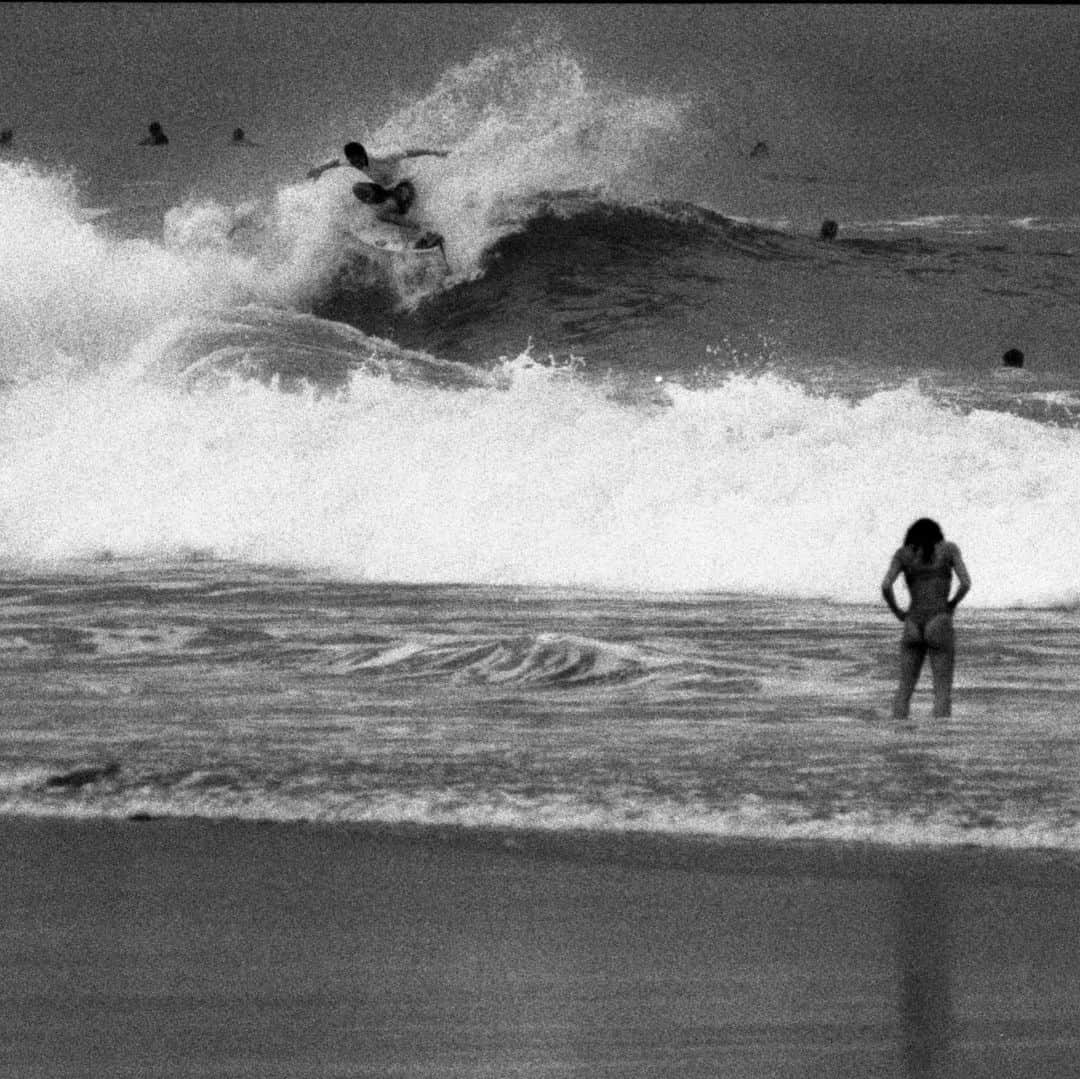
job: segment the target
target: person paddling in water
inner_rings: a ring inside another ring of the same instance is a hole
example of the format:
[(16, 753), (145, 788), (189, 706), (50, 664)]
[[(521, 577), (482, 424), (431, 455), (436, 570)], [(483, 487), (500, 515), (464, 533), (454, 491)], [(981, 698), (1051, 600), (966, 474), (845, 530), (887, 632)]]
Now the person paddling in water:
[[(952, 613), (971, 587), (971, 581), (957, 545), (946, 540), (939, 525), (928, 517), (913, 522), (905, 535), (903, 545), (893, 555), (881, 587), (882, 594), (891, 611), (904, 625), (901, 641), (899, 684), (894, 698), (893, 717), (901, 721), (908, 718), (910, 702), (925, 658), (929, 655), (933, 679), (934, 704), (933, 717), (950, 717), (955, 647)], [(894, 583), (903, 573), (911, 604), (905, 612), (898, 604), (893, 590)], [(954, 596), (949, 597), (954, 573), (959, 583)]]
[[(353, 193), (362, 203), (374, 205), (389, 204), (388, 208), (398, 216), (404, 216), (415, 201), (417, 191), (409, 179), (399, 180), (400, 163), (406, 159), (426, 156), (447, 157), (448, 151), (424, 149), (409, 149), (402, 152), (381, 157), (369, 157), (364, 147), (356, 142), (350, 142), (343, 147), (345, 163), (360, 171), (364, 178), (353, 186)], [(308, 179), (317, 179), (326, 171), (344, 164), (339, 158), (313, 168), (307, 174)]]
[(164, 132), (161, 124), (156, 121), (152, 121), (148, 126), (149, 135), (142, 140), (139, 145), (146, 146), (166, 146), (169, 142), (168, 138)]

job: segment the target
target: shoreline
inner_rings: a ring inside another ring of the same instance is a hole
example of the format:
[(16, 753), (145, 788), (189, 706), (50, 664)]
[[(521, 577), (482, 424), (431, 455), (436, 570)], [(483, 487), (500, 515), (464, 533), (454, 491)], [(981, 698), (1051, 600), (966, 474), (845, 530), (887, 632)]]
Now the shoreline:
[(648, 831), (526, 827), (507, 825), (256, 818), (221, 818), (136, 812), (123, 817), (22, 813), (0, 814), (0, 832), (10, 829), (89, 829), (130, 828), (207, 831), (234, 829), (239, 833), (278, 830), (298, 837), (306, 833), (336, 834), (356, 842), (477, 852), (539, 861), (549, 860), (726, 875), (801, 875), (859, 879), (893, 879), (916, 867), (976, 883), (993, 881), (1015, 869), (1033, 886), (1080, 888), (1080, 852), (1053, 847), (992, 846), (975, 843), (949, 844), (896, 844), (885, 841), (828, 837), (777, 837)]
[(924, 851), (810, 843), (643, 844), (624, 837), (509, 833), (270, 822), (3, 818), (0, 822), (1, 961), (7, 974), (0, 997), (8, 1038), (0, 1041), (0, 1076), (248, 1076), (264, 1079), (340, 1076), (579, 1076), (584, 1070), (617, 1077), (917, 1076), (1072, 1076), (1080, 1046), (1080, 949), (1074, 918), (1080, 868), (1032, 853), (976, 850)]

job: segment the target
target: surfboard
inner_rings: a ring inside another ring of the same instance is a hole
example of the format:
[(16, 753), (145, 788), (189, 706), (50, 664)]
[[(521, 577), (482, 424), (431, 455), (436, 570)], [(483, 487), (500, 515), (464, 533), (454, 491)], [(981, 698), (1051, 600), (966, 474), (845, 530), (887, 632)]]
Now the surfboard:
[(389, 255), (413, 257), (443, 259), (442, 237), (436, 232), (411, 223), (400, 224), (374, 219), (351, 223), (348, 228), (349, 235), (360, 245)]
[(375, 219), (368, 219), (349, 224), (347, 231), (351, 244), (355, 246), (358, 253), (381, 268), (396, 280), (414, 288), (437, 285), (449, 272), (449, 264), (440, 233), (411, 224), (398, 224)]

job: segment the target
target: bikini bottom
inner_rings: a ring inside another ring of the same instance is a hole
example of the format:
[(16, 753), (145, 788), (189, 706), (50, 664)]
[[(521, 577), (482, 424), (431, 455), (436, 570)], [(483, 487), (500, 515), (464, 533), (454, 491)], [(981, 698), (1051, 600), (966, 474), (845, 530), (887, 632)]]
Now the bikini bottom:
[(954, 646), (954, 633), (951, 612), (940, 611), (935, 613), (925, 613), (909, 614), (905, 620), (901, 644), (907, 647), (928, 648), (946, 651), (952, 650)]

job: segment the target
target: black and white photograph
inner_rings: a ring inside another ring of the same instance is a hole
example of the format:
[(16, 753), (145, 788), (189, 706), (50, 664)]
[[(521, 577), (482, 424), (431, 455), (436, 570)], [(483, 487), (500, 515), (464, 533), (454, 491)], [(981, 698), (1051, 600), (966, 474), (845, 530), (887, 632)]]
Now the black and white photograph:
[(19, 3), (0, 3), (0, 1079), (1077, 1079), (1080, 1055), (1080, 8), (1068, 5)]

